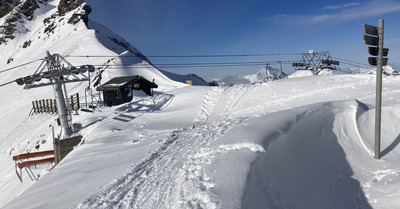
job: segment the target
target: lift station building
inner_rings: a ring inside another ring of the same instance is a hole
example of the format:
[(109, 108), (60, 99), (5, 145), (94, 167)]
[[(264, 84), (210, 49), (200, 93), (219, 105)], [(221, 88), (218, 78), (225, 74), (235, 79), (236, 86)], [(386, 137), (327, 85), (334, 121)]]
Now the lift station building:
[(152, 89), (154, 88), (158, 88), (158, 85), (138, 75), (133, 76), (115, 77), (110, 80), (97, 88), (96, 90), (103, 92), (103, 97), (105, 105), (110, 106), (120, 105), (121, 104), (132, 101), (133, 97), (132, 90), (140, 90), (144, 91), (147, 95), (151, 96), (153, 92)]

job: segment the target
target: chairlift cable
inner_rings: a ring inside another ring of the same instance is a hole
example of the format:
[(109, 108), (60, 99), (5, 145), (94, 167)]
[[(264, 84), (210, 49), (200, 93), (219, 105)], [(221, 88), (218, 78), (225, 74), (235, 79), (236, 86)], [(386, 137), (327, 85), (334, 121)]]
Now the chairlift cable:
[(159, 66), (169, 66), (192, 65), (217, 65), (234, 64), (242, 65), (251, 64), (261, 64), (265, 65), (267, 63), (271, 63), (288, 62), (292, 62), (290, 61), (278, 61), (272, 60), (274, 61), (257, 61), (239, 62), (213, 62), (195, 63), (154, 63), (154, 65)]
[(1, 73), (12, 70), (18, 68), (25, 66), (38, 61), (42, 60), (44, 59), (40, 59), (32, 61), (31, 61), (23, 64), (12, 67), (4, 70), (1, 70), (0, 73)]
[[(217, 65), (234, 64), (238, 64), (240, 65), (245, 64), (243, 65), (250, 64), (262, 64), (264, 65), (268, 63), (275, 63), (279, 64), (279, 62), (286, 64), (290, 64), (295, 61), (293, 61), (285, 60), (287, 61), (275, 60), (266, 60), (268, 61), (264, 61), (240, 62), (212, 62), (194, 63), (153, 63), (154, 65), (161, 66), (173, 66), (178, 65), (176, 66), (183, 65)], [(147, 66), (147, 64), (143, 64), (139, 63), (134, 66), (137, 66), (142, 67)], [(125, 65), (108, 65), (111, 66), (127, 66)], [(104, 66), (102, 65), (94, 65), (97, 66)]]
[(295, 55), (304, 54), (302, 53), (273, 53), (269, 54), (232, 54), (222, 55), (224, 54), (218, 55), (174, 55), (155, 55), (145, 56), (147, 57), (151, 57), (168, 58), (193, 58), (200, 57), (198, 58), (207, 57), (242, 57), (261, 56), (274, 56), (291, 55)]
[(0, 87), (2, 87), (12, 83), (16, 81), (11, 81), (3, 84), (0, 84)]
[[(246, 62), (222, 62), (214, 63), (216, 62), (206, 63), (163, 63), (153, 64), (156, 66), (162, 68), (189, 68), (208, 67), (233, 67), (254, 66), (264, 66), (268, 64), (272, 65), (281, 63), (282, 64), (290, 64), (295, 61), (278, 61), (272, 60), (274, 61), (268, 61)], [(147, 65), (142, 64), (138, 63), (140, 64), (125, 66), (127, 65), (109, 65), (108, 68), (115, 68), (119, 67), (130, 68), (136, 68), (147, 67)], [(99, 67), (104, 66), (102, 65), (93, 65)]]
[[(245, 57), (264, 56), (275, 56), (292, 55), (296, 55), (305, 54), (303, 53), (271, 53), (269, 54), (219, 54), (199, 55), (147, 55), (149, 56), (144, 55), (145, 57), (160, 58), (203, 58), (222, 57)], [(69, 55), (64, 57), (85, 57), (89, 58), (93, 57), (117, 57), (115, 56), (107, 55)], [(120, 56), (116, 56), (118, 57), (138, 57), (135, 55), (120, 55)]]
[[(371, 66), (363, 63), (361, 63), (345, 59), (336, 57), (331, 57), (333, 58), (341, 61), (347, 64), (352, 65), (359, 67), (366, 66), (364, 67), (369, 67)], [(353, 64), (354, 63), (356, 64)]]
[(371, 66), (370, 65), (362, 64), (355, 64), (352, 62), (345, 61), (341, 61), (342, 63), (353, 66), (363, 68), (371, 68)]

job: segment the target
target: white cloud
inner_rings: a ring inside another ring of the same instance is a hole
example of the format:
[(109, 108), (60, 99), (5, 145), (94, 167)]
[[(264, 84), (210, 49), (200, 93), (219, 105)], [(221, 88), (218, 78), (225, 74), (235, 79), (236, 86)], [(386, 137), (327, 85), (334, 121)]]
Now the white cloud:
[[(366, 3), (360, 4), (355, 2), (343, 5), (336, 6), (344, 9), (338, 10), (332, 10), (336, 12), (331, 12), (323, 14), (313, 15), (291, 15), (287, 14), (277, 15), (267, 18), (263, 19), (263, 21), (270, 22), (283, 26), (293, 27), (294, 24), (298, 27), (308, 27), (326, 23), (331, 24), (345, 22), (352, 20), (374, 17), (394, 12), (400, 12), (400, 2), (391, 0), (374, 0)], [(333, 9), (335, 6), (332, 6)]]
[(351, 2), (351, 3), (340, 5), (332, 5), (326, 6), (322, 9), (340, 9), (344, 8), (357, 6), (361, 5), (360, 3), (356, 2)]

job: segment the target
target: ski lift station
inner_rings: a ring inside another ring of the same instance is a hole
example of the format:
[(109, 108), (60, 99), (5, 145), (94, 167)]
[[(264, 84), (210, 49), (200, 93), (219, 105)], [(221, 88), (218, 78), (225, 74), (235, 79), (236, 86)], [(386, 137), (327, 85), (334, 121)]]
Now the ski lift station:
[(103, 91), (103, 100), (105, 105), (110, 106), (119, 105), (128, 102), (132, 101), (133, 97), (132, 90), (140, 90), (144, 91), (147, 95), (152, 96), (152, 88), (158, 88), (158, 85), (153, 82), (149, 81), (141, 76), (137, 75), (133, 75), (135, 76), (131, 76), (117, 77), (113, 78), (96, 89), (98, 91)]

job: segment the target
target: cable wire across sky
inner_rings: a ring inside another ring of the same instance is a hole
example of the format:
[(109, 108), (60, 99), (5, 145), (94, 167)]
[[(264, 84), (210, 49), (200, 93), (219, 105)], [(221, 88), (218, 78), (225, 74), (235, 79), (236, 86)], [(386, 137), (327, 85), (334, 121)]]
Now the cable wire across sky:
[[(177, 63), (153, 63), (155, 66), (165, 68), (179, 68), (188, 67), (192, 68), (203, 67), (215, 67), (238, 66), (246, 66), (263, 65), (286, 64), (291, 64), (298, 61), (296, 60), (265, 60), (261, 61), (249, 61), (245, 62), (241, 61), (233, 62), (192, 62), (185, 63), (181, 62)], [(200, 58), (223, 57), (238, 57), (245, 56), (243, 57), (266, 56), (271, 56), (294, 55), (300, 55), (305, 53), (271, 53), (269, 54), (226, 54), (194, 55), (156, 55), (146, 56), (149, 57), (176, 58)], [(345, 64), (354, 66), (359, 67), (372, 67), (369, 65), (341, 58), (335, 57), (331, 57), (338, 60)], [(1, 73), (19, 68), (30, 64), (44, 59), (40, 59), (28, 62), (9, 68), (4, 70), (0, 70), (0, 74)], [(97, 55), (69, 55), (65, 57), (84, 57), (88, 58), (101, 57), (109, 58), (117, 56)], [(117, 65), (111, 65), (111, 67), (130, 67), (134, 68), (145, 67), (139, 63), (133, 66)], [(135, 55), (122, 55), (116, 57), (138, 57)], [(94, 66), (100, 66), (99, 64)]]
[[(294, 55), (300, 55), (305, 53), (270, 53), (268, 54), (218, 54), (198, 55), (144, 55), (145, 57), (164, 58), (203, 58), (222, 57), (251, 57), (270, 56), (275, 56)], [(64, 57), (110, 57), (114, 57), (116, 56), (98, 55), (69, 55)], [(135, 55), (121, 55), (117, 57), (138, 57)]]
[[(228, 67), (234, 67), (257, 66), (267, 65), (282, 64), (291, 64), (298, 61), (290, 60), (267, 60), (265, 61), (243, 62), (220, 62), (206, 63), (208, 62), (200, 63), (154, 63), (152, 64), (160, 68), (166, 68), (170, 69), (179, 68), (195, 68)], [(278, 56), (284, 56), (299, 55), (306, 54), (303, 52), (296, 52), (292, 53), (274, 53), (252, 54), (214, 54), (192, 55), (148, 55), (144, 57), (157, 58), (213, 58), (241, 57), (255, 57)], [(334, 57), (333, 58), (338, 60), (347, 65), (358, 67), (371, 67), (370, 65), (356, 62), (350, 60)], [(85, 57), (89, 58), (94, 57), (114, 57), (116, 56), (98, 55), (70, 55), (66, 57)], [(136, 57), (136, 55), (121, 55), (120, 58), (129, 57)], [(131, 68), (136, 68), (141, 67), (138, 65), (136, 66), (128, 66)], [(122, 66), (112, 65), (115, 67), (120, 67)]]
[[(153, 63), (153, 65), (161, 69), (167, 69), (190, 68), (207, 68), (230, 67), (238, 67), (255, 66), (278, 65), (291, 65), (299, 60), (263, 60), (261, 61), (243, 61), (221, 62), (191, 62), (183, 63), (185, 62), (169, 63)], [(257, 57), (276, 56), (280, 56), (301, 55), (305, 53), (270, 53), (268, 54), (219, 54), (197, 55), (151, 55), (145, 57), (166, 58), (215, 58), (238, 57)], [(357, 62), (350, 60), (337, 57), (331, 57), (334, 59), (338, 60), (342, 63), (353, 66), (357, 67), (366, 68), (370, 68), (374, 66), (366, 64)], [(94, 58), (99, 57), (110, 58), (121, 57), (119, 58), (130, 57), (138, 57), (135, 55), (122, 55), (118, 56), (102, 55), (68, 55), (67, 57)], [(113, 69), (122, 67), (127, 68), (136, 68), (149, 67), (145, 64), (138, 63), (134, 65), (110, 65), (107, 67)], [(41, 61), (44, 59), (40, 59), (31, 61), (9, 68), (0, 71), (2, 73), (20, 68), (39, 61)], [(15, 81), (9, 81), (0, 85), (0, 87), (13, 83)], [(93, 65), (98, 67), (102, 67), (105, 65)]]
[(20, 65), (15, 66), (4, 70), (0, 70), (0, 74), (1, 73), (15, 69), (28, 65), (35, 62), (43, 60), (44, 59), (39, 59), (37, 60), (32, 61), (25, 63), (24, 63)]
[[(261, 66), (277, 64), (281, 63), (282, 64), (291, 64), (296, 61), (290, 60), (292, 61), (283, 61), (269, 60), (269, 61), (239, 62), (206, 62), (198, 63), (200, 62), (190, 63), (159, 63), (153, 64), (156, 66), (160, 68), (185, 68), (212, 67), (217, 67), (236, 66), (252, 66), (256, 65)], [(138, 68), (145, 67), (149, 66), (147, 64), (137, 63), (138, 64), (128, 66), (124, 65), (109, 65), (109, 67), (119, 67)], [(93, 65), (99, 67), (104, 65)]]

